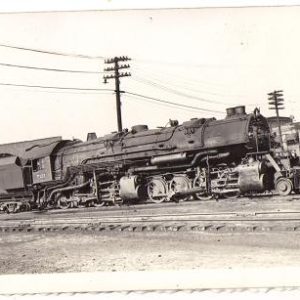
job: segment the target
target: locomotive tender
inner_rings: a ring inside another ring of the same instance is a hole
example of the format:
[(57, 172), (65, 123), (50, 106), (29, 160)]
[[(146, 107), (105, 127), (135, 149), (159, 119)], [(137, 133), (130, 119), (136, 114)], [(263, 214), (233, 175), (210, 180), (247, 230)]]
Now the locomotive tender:
[[(270, 133), (267, 121), (256, 108), (255, 113), (246, 114), (244, 105), (227, 109), (227, 116), (219, 121), (214, 118), (194, 118), (179, 125), (177, 121), (170, 120), (169, 126), (150, 130), (146, 125), (138, 125), (129, 130), (109, 134), (99, 138), (93, 135), (86, 142), (61, 140), (45, 145), (32, 147), (26, 151), (23, 158), (3, 157), (0, 161), (0, 185), (3, 199), (16, 199), (22, 195), (32, 195), (30, 202), (31, 207), (76, 207), (80, 205), (100, 205), (112, 203), (147, 201), (158, 203), (173, 200), (186, 200), (192, 198), (203, 200), (218, 196), (230, 196), (258, 192), (271, 189), (279, 182), (279, 191), (285, 194), (295, 188), (292, 181), (284, 176), (280, 167), (269, 153), (270, 149)], [(15, 205), (15, 210), (20, 209), (19, 201), (10, 200), (10, 204)], [(9, 177), (16, 177), (15, 184), (7, 183)], [(8, 211), (8, 206), (3, 205)]]

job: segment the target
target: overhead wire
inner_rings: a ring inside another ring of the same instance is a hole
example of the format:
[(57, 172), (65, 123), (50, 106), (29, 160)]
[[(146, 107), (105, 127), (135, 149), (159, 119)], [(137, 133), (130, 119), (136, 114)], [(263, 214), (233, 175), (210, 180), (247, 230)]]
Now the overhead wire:
[(135, 70), (136, 73), (142, 73), (142, 75), (147, 76), (153, 76), (154, 73), (156, 77), (157, 75), (158, 74), (163, 76), (161, 77), (167, 76), (168, 78), (173, 77), (173, 81), (177, 80), (184, 81), (187, 85), (194, 86), (192, 85), (197, 85), (197, 87), (202, 85), (208, 87), (212, 87), (215, 89), (224, 89), (225, 85), (219, 82), (212, 82), (200, 79), (191, 78), (183, 77), (181, 72), (176, 71), (172, 72), (170, 71), (166, 71), (166, 68), (158, 69), (157, 67), (151, 68), (153, 69), (146, 67), (148, 68), (137, 66), (133, 64), (132, 63), (131, 68)]
[[(60, 90), (83, 91), (104, 91), (115, 92), (115, 90), (111, 89), (89, 88), (66, 87), (50, 86), (32, 85), (24, 84), (6, 83), (0, 82), (0, 86), (24, 87), (27, 88), (49, 89)], [(219, 113), (223, 113), (220, 111), (213, 110), (201, 108), (194, 106), (187, 105), (161, 99), (149, 96), (139, 94), (128, 91), (124, 91), (125, 94), (134, 95), (132, 96), (140, 97), (154, 101), (167, 104), (170, 105), (189, 109), (201, 111)]]
[[(137, 76), (136, 76), (132, 79), (134, 80), (142, 83), (151, 85), (156, 87), (159, 88), (170, 91), (176, 91), (172, 88), (173, 87), (176, 87), (182, 89), (184, 89), (190, 91), (196, 91), (187, 87), (181, 87), (177, 85), (170, 81), (166, 83), (160, 80), (156, 80), (155, 78), (155, 81), (147, 79), (143, 77)], [(205, 92), (198, 90), (197, 91), (198, 93), (203, 92), (201, 93), (205, 93)], [(171, 87), (166, 86), (167, 85), (171, 85)], [(176, 90), (179, 92), (181, 91)], [(213, 95), (215, 94), (213, 93), (212, 93)]]
[[(0, 66), (9, 67), (13, 67), (18, 68), (35, 70), (42, 71), (66, 72), (74, 73), (93, 74), (98, 74), (105, 73), (102, 71), (95, 71), (77, 70), (65, 69), (51, 68), (22, 65), (12, 64), (0, 62)], [(204, 99), (197, 97), (183, 93), (162, 85), (149, 80), (145, 79), (141, 77), (135, 77), (133, 79), (142, 83), (154, 86), (154, 87), (163, 89), (169, 92), (176, 93), (180, 93), (181, 96), (196, 98), (196, 99), (201, 101), (205, 101)], [(224, 104), (223, 102), (211, 100), (207, 100), (207, 101), (216, 102), (214, 103)], [(207, 92), (213, 95), (218, 95), (217, 93)], [(197, 92), (202, 92), (198, 90)]]
[(103, 59), (106, 57), (100, 56), (94, 56), (83, 54), (65, 53), (67, 52), (52, 51), (26, 47), (18, 46), (6, 44), (0, 44), (0, 48), (1, 47), (20, 50), (34, 52), (38, 53), (54, 55), (63, 56), (73, 57), (89, 59)]
[(181, 104), (174, 102), (169, 101), (154, 97), (143, 95), (136, 93), (135, 93), (128, 91), (124, 91), (125, 94), (133, 95), (135, 96), (144, 98), (152, 100), (158, 102), (172, 105), (186, 108), (200, 111), (207, 112), (219, 113), (223, 114), (224, 112), (216, 110), (207, 109), (189, 105)]
[(0, 86), (4, 86), (23, 87), (29, 88), (48, 89), (53, 89), (64, 90), (68, 90), (87, 91), (114, 91), (116, 90), (110, 89), (92, 88), (84, 88), (70, 87), (52, 86), (33, 85), (24, 84), (6, 83), (0, 82)]
[(173, 81), (174, 80), (170, 81), (171, 80), (166, 81), (160, 78), (152, 76), (146, 75), (145, 76), (147, 76), (147, 79), (144, 78), (144, 76), (136, 76), (134, 77), (136, 78), (144, 80), (152, 81), (152, 83), (154, 79), (154, 83), (162, 84), (166, 85), (170, 85), (178, 88), (190, 91), (197, 93), (209, 94), (210, 95), (224, 97), (228, 98), (229, 97), (244, 97), (241, 95), (228, 94), (222, 93), (209, 91), (201, 89), (196, 89), (193, 87), (191, 87), (182, 82), (180, 83)]
[[(197, 93), (210, 95), (223, 98), (225, 101), (219, 100), (211, 100), (216, 101), (220, 104), (227, 104), (236, 105), (236, 102), (231, 100), (230, 102), (226, 99), (244, 99), (246, 98), (250, 100), (251, 97), (251, 103), (246, 104), (250, 106), (255, 106), (258, 104), (253, 102), (252, 96), (248, 94), (236, 94), (223, 92), (219, 89), (222, 87), (209, 87), (207, 86), (203, 88), (206, 89), (212, 88), (215, 91), (209, 91), (201, 89), (202, 90), (198, 89), (198, 86), (203, 84), (203, 82), (197, 80), (197, 88), (193, 87), (196, 86), (192, 84), (191, 80), (196, 82), (195, 80), (181, 79), (179, 83), (177, 72), (175, 79), (171, 79), (157, 78), (163, 72), (157, 71), (153, 77), (153, 72), (148, 73), (147, 71), (145, 72), (141, 71), (142, 75), (140, 75), (139, 67), (136, 73), (138, 76), (135, 76), (137, 79), (147, 81), (148, 81), (149, 85), (151, 81), (157, 88), (159, 84), (165, 88), (171, 89), (167, 86), (173, 86), (178, 89), (189, 91), (193, 93)], [(175, 74), (172, 73), (173, 77)], [(144, 78), (147, 77), (147, 79)]]
[(183, 92), (155, 83), (148, 80), (141, 80), (134, 78), (132, 78), (133, 80), (147, 84), (154, 87), (159, 88), (168, 92), (170, 92), (179, 96), (180, 96), (196, 100), (202, 102), (218, 104), (220, 104), (224, 105), (229, 104), (219, 101), (210, 99), (202, 98), (204, 97), (199, 97)]
[[(93, 56), (82, 54), (75, 54), (62, 52), (45, 50), (31, 48), (20, 46), (5, 44), (0, 44), (0, 47), (5, 47), (10, 48), (27, 51), (31, 51), (40, 53), (58, 55), (59, 55), (84, 58), (95, 59), (104, 59), (104, 57), (102, 56)], [(52, 68), (46, 68), (30, 66), (26, 66), (13, 64), (4, 63), (0, 63), (0, 65), (9, 67), (24, 68), (36, 70), (52, 71), (61, 72), (81, 73), (92, 74), (105, 73), (100, 71), (99, 72), (95, 71), (75, 70), (68, 70)], [(147, 61), (147, 60), (139, 59), (133, 59), (133, 63), (135, 61), (139, 62), (140, 61)], [(152, 63), (156, 61), (150, 60), (148, 60), (148, 61)], [(209, 92), (208, 94), (214, 94), (210, 92)], [(179, 63), (173, 63), (176, 65)]]
[[(147, 79), (137, 77), (132, 79), (141, 83), (149, 85), (156, 88), (162, 89), (168, 92), (184, 97), (208, 103), (212, 103), (225, 105), (228, 104), (223, 102), (196, 96), (177, 90)], [(48, 71), (77, 73), (94, 74), (104, 73), (105, 72), (97, 71), (75, 70), (68, 69), (50, 68), (33, 66), (14, 64), (0, 62), (0, 66), (20, 68), (27, 69)], [(48, 89), (72, 90), (83, 91), (112, 91), (114, 90), (108, 89), (82, 88), (49, 86), (35, 85), (19, 84), (11, 83), (0, 83), (0, 85), (5, 86), (11, 86), (31, 88)], [(4, 44), (0, 44), (0, 47), (5, 47), (28, 51), (48, 54), (68, 56), (84, 58), (99, 58), (103, 59), (105, 57), (99, 56), (91, 56), (79, 54), (73, 54), (54, 51), (43, 50), (23, 47)], [(187, 105), (180, 105), (185, 108), (195, 109), (195, 107)], [(207, 109), (201, 109), (202, 111), (213, 112), (218, 112), (213, 110)], [(162, 100), (163, 101), (171, 103), (171, 105), (179, 105), (173, 102)]]
[[(7, 63), (0, 62), (0, 66), (8, 67), (12, 67), (26, 69), (41, 71), (45, 71), (64, 72), (74, 73), (91, 74), (102, 74), (105, 72), (101, 71), (97, 71), (79, 70), (64, 69), (52, 68), (40, 67), (24, 65), (11, 64)], [(153, 85), (153, 86), (167, 90), (171, 89), (167, 87), (163, 87), (163, 86), (149, 80), (146, 80), (141, 77), (136, 77), (132, 79), (139, 81), (143, 83), (142, 81), (147, 84), (148, 83)], [(197, 90), (194, 90), (190, 88), (184, 88), (192, 91), (205, 93), (213, 95), (218, 95), (222, 95), (217, 93)], [(218, 102), (220, 103), (224, 104), (222, 102)], [(175, 91), (170, 91), (172, 92), (174, 92)]]
[[(81, 95), (114, 95), (114, 92), (112, 91), (85, 91), (67, 90), (53, 90), (39, 89), (41, 90), (36, 90), (33, 92), (52, 94), (64, 94)], [(27, 89), (25, 88), (21, 90), (23, 91)]]
[(227, 68), (231, 68), (234, 66), (230, 65), (211, 64), (201, 64), (197, 64), (189, 62), (171, 62), (159, 60), (141, 59), (134, 59), (132, 60), (142, 64), (152, 64), (163, 65), (167, 65), (175, 67), (177, 67), (175, 66), (187, 68), (186, 67), (205, 68), (218, 68), (222, 67)]
[[(24, 87), (27, 88), (48, 89), (61, 90), (82, 91), (104, 91), (115, 92), (115, 90), (111, 89), (89, 88), (66, 87), (53, 86), (49, 86), (33, 85), (24, 84), (6, 83), (0, 82), (0, 86)], [(207, 109), (189, 105), (181, 104), (174, 102), (165, 100), (158, 98), (153, 97), (144, 95), (138, 93), (134, 93), (129, 91), (124, 91), (125, 96), (126, 94), (146, 99), (152, 100), (152, 101), (166, 104), (182, 108), (206, 112), (220, 113), (224, 113), (220, 111)]]
[(96, 74), (105, 73), (102, 71), (96, 71), (80, 70), (64, 69), (52, 68), (40, 67), (24, 65), (13, 64), (0, 62), (0, 66), (9, 67), (19, 68), (26, 69), (36, 70), (47, 71), (64, 72), (75, 73), (92, 74)]
[[(53, 86), (32, 85), (24, 84), (6, 83), (0, 82), (0, 86), (4, 86), (23, 87), (29, 88), (48, 89), (62, 90), (83, 91), (106, 91), (113, 92), (116, 90), (110, 89), (90, 88), (65, 87)], [(191, 109), (209, 112), (213, 112), (222, 113), (219, 111), (205, 109), (194, 106), (186, 105), (173, 102), (157, 98), (139, 94), (127, 91), (124, 91), (125, 94), (127, 94), (152, 100), (155, 101), (172, 105)]]
[(145, 98), (132, 95), (126, 94), (123, 95), (126, 97), (126, 98), (136, 100), (140, 102), (141, 101), (147, 102), (153, 104), (158, 105), (175, 109), (178, 109), (186, 111), (193, 112), (195, 113), (195, 109), (190, 109), (183, 107), (175, 106), (173, 105), (160, 102), (155, 102), (152, 100)]

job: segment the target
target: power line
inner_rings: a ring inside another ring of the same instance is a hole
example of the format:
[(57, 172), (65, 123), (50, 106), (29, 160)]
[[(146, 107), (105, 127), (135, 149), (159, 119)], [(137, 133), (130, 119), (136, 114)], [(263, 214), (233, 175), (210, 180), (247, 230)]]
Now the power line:
[[(114, 95), (114, 92), (110, 91), (83, 91), (63, 90), (65, 91), (59, 90), (50, 90), (42, 89), (40, 90), (35, 90), (34, 92), (44, 93), (49, 94), (65, 94), (82, 95)], [(21, 89), (25, 91), (26, 91), (26, 87), (25, 89)]]
[(158, 102), (172, 105), (186, 108), (191, 109), (207, 112), (219, 113), (223, 113), (221, 114), (225, 113), (220, 111), (214, 110), (206, 109), (188, 105), (182, 104), (177, 103), (161, 99), (153, 97), (143, 95), (136, 93), (125, 91), (125, 94), (127, 94), (144, 98), (153, 100), (154, 101)]
[[(163, 81), (162, 83), (160, 80), (156, 80), (156, 81), (160, 81), (161, 83), (155, 82), (148, 79), (144, 79), (144, 78), (137, 76), (139, 77), (133, 78), (133, 79), (139, 82), (153, 86), (157, 88), (159, 88), (173, 93), (178, 92), (180, 93), (181, 92), (170, 87), (167, 87)], [(189, 87), (179, 87), (179, 88), (191, 91), (194, 91), (198, 93), (206, 93), (203, 91), (190, 89)], [(178, 88), (178, 85), (174, 85), (173, 83), (171, 84), (175, 87), (177, 86)], [(215, 93), (211, 93), (211, 94), (216, 95)], [(195, 96), (191, 95), (189, 96), (193, 97)], [(166, 83), (169, 84), (170, 86), (170, 83)], [(219, 103), (221, 103), (220, 101)]]
[(12, 45), (4, 44), (0, 44), (0, 47), (15, 49), (26, 51), (35, 52), (44, 54), (48, 54), (62, 56), (75, 57), (79, 58), (94, 59), (104, 59), (104, 57), (102, 56), (93, 56), (82, 54), (65, 53), (65, 52), (52, 51), (37, 49), (24, 47)]
[(212, 87), (215, 89), (221, 89), (225, 87), (225, 85), (218, 82), (210, 82), (202, 80), (191, 78), (183, 77), (181, 72), (166, 72), (166, 68), (163, 68), (163, 70), (159, 69), (159, 70), (155, 67), (151, 69), (151, 66), (146, 67), (147, 68), (134, 65), (132, 67), (133, 69), (137, 69), (137, 71), (142, 73), (142, 75), (149, 76), (150, 78), (149, 74), (153, 76), (154, 73), (156, 77), (158, 73), (159, 74), (163, 76), (171, 77), (175, 78), (172, 80), (176, 80), (180, 79), (180, 81), (183, 81), (189, 85), (198, 85), (196, 86), (202, 85)]
[(188, 109), (183, 107), (179, 107), (169, 104), (167, 104), (159, 102), (153, 102), (153, 100), (147, 99), (141, 97), (125, 94), (124, 96), (128, 99), (132, 99), (138, 101), (143, 101), (154, 104), (166, 107), (169, 107), (174, 109), (178, 109), (191, 112), (195, 112), (195, 110), (193, 109)]
[[(21, 87), (32, 88), (45, 89), (66, 90), (88, 91), (108, 91), (113, 92), (116, 90), (110, 89), (89, 88), (64, 87), (51, 86), (31, 85), (24, 84), (4, 83), (0, 82), (0, 86), (6, 86)], [(131, 95), (148, 99), (158, 102), (167, 104), (171, 105), (185, 108), (190, 109), (207, 112), (220, 113), (224, 114), (223, 113), (223, 112), (215, 110), (206, 109), (188, 105), (182, 104), (177, 103), (161, 99), (140, 94), (127, 91), (124, 91), (125, 94)]]
[(202, 63), (197, 64), (189, 62), (172, 62), (159, 60), (145, 59), (134, 59), (134, 62), (145, 64), (151, 64), (166, 65), (176, 67), (176, 66), (179, 67), (183, 68), (187, 67), (204, 68), (218, 68), (223, 67), (228, 68), (232, 68), (233, 66), (232, 64), (228, 65), (212, 64), (200, 64)]
[[(154, 65), (160, 65), (158, 66), (164, 65), (169, 66), (173, 68), (202, 68), (200, 69), (207, 68), (211, 68), (220, 70), (221, 68), (224, 69), (229, 69), (236, 68), (235, 64), (229, 63), (231, 64), (213, 63), (194, 63), (196, 62), (172, 61), (174, 62), (169, 61), (159, 60), (137, 58), (132, 61), (134, 62), (138, 62), (136, 63), (149, 66)], [(250, 66), (247, 64), (243, 66)], [(251, 65), (252, 68), (256, 66)]]
[(152, 82), (158, 84), (157, 82), (161, 83), (159, 84), (164, 84), (171, 85), (180, 89), (182, 89), (197, 93), (209, 94), (210, 95), (224, 97), (228, 98), (229, 97), (245, 97), (242, 95), (225, 94), (223, 93), (213, 92), (209, 91), (196, 89), (188, 86), (183, 83), (178, 83), (168, 80), (168, 82), (165, 82), (165, 81), (158, 78), (156, 77), (155, 79), (152, 75), (151, 77), (152, 79), (156, 81), (156, 82), (144, 78), (139, 76), (134, 76), (137, 78), (141, 80), (147, 80)]
[(80, 70), (62, 69), (53, 68), (39, 67), (25, 65), (21, 65), (5, 63), (0, 62), (0, 66), (10, 67), (26, 69), (38, 70), (47, 71), (63, 72), (78, 73), (91, 74), (95, 74), (104, 73), (100, 71), (90, 71)]
[(112, 89), (108, 89), (90, 88), (86, 88), (68, 87), (64, 87), (50, 86), (32, 85), (23, 84), (5, 83), (0, 83), (0, 86), (7, 86), (22, 87), (31, 88), (48, 89), (52, 89), (65, 90), (69, 90), (88, 91), (110, 91), (114, 92), (114, 90)]
[(200, 97), (194, 96), (168, 87), (152, 82), (148, 80), (141, 80), (132, 78), (135, 80), (139, 82), (153, 86), (157, 88), (159, 88), (177, 95), (192, 99), (197, 100), (202, 102), (218, 104), (226, 105), (226, 103), (214, 100), (211, 100)]
[[(154, 84), (158, 85), (160, 84), (156, 82), (161, 82), (160, 86), (165, 86), (165, 88), (169, 88), (164, 85), (170, 85), (178, 88), (179, 89), (187, 90), (196, 93), (200, 93), (207, 94), (224, 98), (224, 102), (221, 101), (218, 103), (226, 105), (228, 104), (232, 105), (236, 105), (236, 102), (230, 101), (231, 102), (226, 101), (225, 103), (225, 99), (232, 98), (249, 98), (253, 99), (253, 96), (244, 94), (227, 94), (217, 91), (218, 92), (213, 92), (209, 91), (196, 89), (186, 85), (186, 84), (182, 82), (178, 83), (179, 82), (173, 82), (173, 79), (167, 79), (167, 82), (155, 76), (144, 73), (143, 75), (148, 77), (152, 79), (153, 80), (145, 79), (144, 77), (136, 76), (137, 79), (146, 81), (151, 82)], [(247, 105), (252, 106), (257, 106), (257, 103), (250, 102), (252, 103), (247, 103)], [(188, 85), (189, 84), (192, 83), (188, 80), (184, 80), (182, 81), (186, 81)], [(201, 85), (200, 80), (199, 82), (196, 86)], [(214, 91), (217, 88), (213, 87)], [(160, 71), (156, 73), (160, 74)], [(210, 88), (208, 87), (203, 87), (206, 88)]]

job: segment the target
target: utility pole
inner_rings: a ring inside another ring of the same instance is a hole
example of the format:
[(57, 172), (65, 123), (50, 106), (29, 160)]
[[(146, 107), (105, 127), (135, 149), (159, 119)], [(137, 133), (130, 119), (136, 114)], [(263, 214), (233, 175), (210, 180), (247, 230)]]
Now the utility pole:
[(279, 116), (279, 110), (280, 110), (284, 109), (283, 105), (284, 99), (282, 98), (283, 96), (283, 90), (274, 90), (274, 92), (268, 93), (268, 98), (270, 107), (268, 108), (276, 111), (277, 124), (279, 133), (280, 143), (281, 149), (283, 146), (283, 144), (281, 126)]
[(126, 69), (130, 68), (130, 65), (126, 64), (124, 64), (120, 65), (119, 62), (123, 62), (131, 60), (131, 59), (126, 56), (121, 56), (123, 57), (115, 57), (104, 61), (106, 65), (107, 64), (113, 64), (113, 67), (108, 67), (104, 69), (104, 71), (109, 72), (113, 72), (113, 74), (103, 76), (104, 82), (106, 84), (108, 79), (115, 79), (115, 84), (116, 102), (117, 120), (118, 128), (118, 132), (121, 132), (123, 128), (122, 129), (122, 124), (121, 103), (121, 95), (122, 91), (120, 89), (120, 79), (118, 78), (131, 76), (131, 74), (126, 72), (119, 72), (120, 69)]

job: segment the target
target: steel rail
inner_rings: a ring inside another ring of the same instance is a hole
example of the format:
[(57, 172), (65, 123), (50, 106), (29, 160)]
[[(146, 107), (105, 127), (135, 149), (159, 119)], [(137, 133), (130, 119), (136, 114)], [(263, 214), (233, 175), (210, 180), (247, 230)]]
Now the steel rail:
[(14, 220), (0, 221), (0, 231), (4, 232), (19, 231), (29, 231), (36, 230), (41, 231), (64, 230), (85, 230), (89, 228), (93, 230), (110, 230), (117, 227), (122, 232), (132, 227), (132, 232), (136, 230), (141, 231), (145, 228), (155, 231), (158, 226), (165, 228), (175, 228), (175, 232), (182, 228), (189, 228), (193, 231), (193, 228), (220, 228), (235, 229), (248, 228), (248, 231), (253, 231), (258, 228), (267, 230), (271, 228), (279, 228), (287, 230), (300, 230), (300, 211), (274, 212), (254, 212), (251, 214), (241, 214), (234, 212), (219, 214), (205, 214), (199, 213), (177, 214), (164, 214), (151, 216), (147, 215), (131, 216), (121, 216), (93, 217), (71, 218)]
[[(36, 215), (32, 218), (19, 218), (18, 215), (7, 215), (0, 220), (0, 225), (2, 221), (3, 222), (16, 221), (22, 222), (26, 221), (35, 222), (39, 220), (42, 221), (48, 218), (52, 221), (81, 219), (84, 220), (99, 220), (97, 221), (108, 219), (146, 218), (179, 217), (187, 217), (191, 218), (196, 217), (205, 217), (212, 216), (210, 217), (221, 216), (239, 216), (243, 217), (250, 216), (257, 217), (263, 215), (294, 215), (299, 214), (300, 219), (300, 210), (274, 211), (222, 211), (214, 213), (206, 212), (192, 213), (186, 212), (182, 213), (178, 213), (140, 214), (136, 214), (133, 210), (127, 211), (125, 215), (123, 210), (121, 215), (107, 215), (89, 216), (87, 217), (85, 212), (85, 216), (75, 216), (71, 214), (62, 218), (60, 215), (54, 215), (50, 214), (44, 215)], [(17, 216), (17, 218), (13, 217)]]

